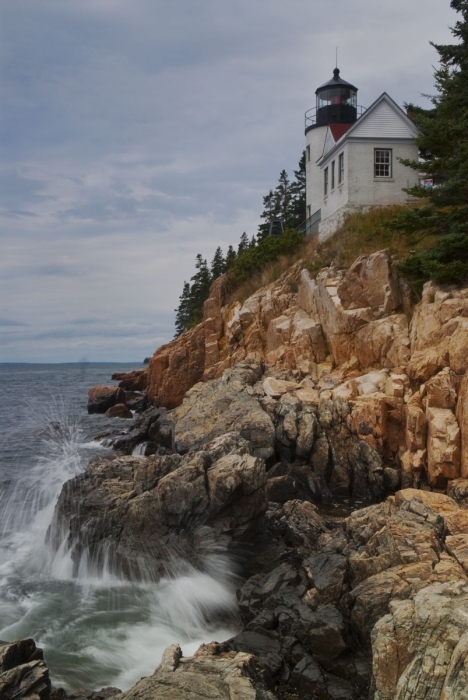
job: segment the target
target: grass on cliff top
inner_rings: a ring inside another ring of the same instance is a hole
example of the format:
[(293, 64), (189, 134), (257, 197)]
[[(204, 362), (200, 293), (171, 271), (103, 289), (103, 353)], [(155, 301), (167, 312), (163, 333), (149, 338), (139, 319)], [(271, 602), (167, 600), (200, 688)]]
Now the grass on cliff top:
[(267, 263), (262, 269), (255, 272), (229, 292), (227, 302), (232, 303), (236, 301), (243, 302), (261, 288), (275, 281), (295, 263), (300, 260), (304, 260), (304, 264), (314, 277), (323, 268), (332, 264), (341, 267), (349, 267), (359, 255), (369, 254), (386, 248), (395, 263), (407, 258), (411, 250), (419, 251), (434, 245), (434, 240), (429, 236), (417, 245), (404, 232), (390, 230), (385, 227), (385, 223), (408, 207), (418, 207), (424, 204), (417, 202), (406, 206), (396, 205), (374, 208), (366, 212), (358, 212), (347, 215), (342, 225), (333, 236), (323, 243), (319, 243), (316, 237), (305, 239), (301, 245), (288, 255), (281, 255), (275, 261)]
[(409, 205), (392, 205), (384, 207), (376, 207), (366, 212), (358, 212), (347, 215), (342, 225), (333, 236), (322, 244), (317, 244), (314, 257), (325, 265), (333, 264), (344, 267), (349, 267), (359, 255), (372, 253), (386, 248), (391, 256), (395, 261), (400, 261), (407, 257), (411, 250), (426, 248), (432, 246), (434, 242), (427, 237), (417, 245), (414, 240), (402, 231), (397, 231), (386, 228), (385, 224), (405, 209), (423, 206), (423, 202), (416, 202)]

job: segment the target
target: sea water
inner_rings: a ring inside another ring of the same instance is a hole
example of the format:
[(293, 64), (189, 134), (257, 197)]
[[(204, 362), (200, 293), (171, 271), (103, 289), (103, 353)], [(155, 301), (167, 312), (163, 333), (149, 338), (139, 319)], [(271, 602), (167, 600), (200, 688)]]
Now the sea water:
[(224, 616), (236, 610), (232, 571), (226, 559), (214, 552), (207, 559), (202, 570), (197, 570), (182, 561), (168, 578), (155, 583), (149, 581), (129, 582), (104, 569), (98, 574), (82, 565), (74, 575), (65, 537), (61, 547), (52, 551), (46, 537), (63, 484), (84, 470), (91, 458), (113, 455), (96, 436), (118, 427), (127, 427), (129, 422), (86, 413), (87, 389), (94, 385), (109, 385), (112, 372), (141, 369), (141, 365), (79, 363), (58, 365), (0, 365), (0, 640), (10, 641), (31, 636), (42, 649), (54, 685), (72, 690), (82, 686), (94, 689), (113, 685), (125, 691), (142, 677), (153, 672), (165, 647), (176, 642), (181, 644), (184, 654), (189, 655), (203, 642), (227, 639), (233, 630), (210, 622), (221, 612)]

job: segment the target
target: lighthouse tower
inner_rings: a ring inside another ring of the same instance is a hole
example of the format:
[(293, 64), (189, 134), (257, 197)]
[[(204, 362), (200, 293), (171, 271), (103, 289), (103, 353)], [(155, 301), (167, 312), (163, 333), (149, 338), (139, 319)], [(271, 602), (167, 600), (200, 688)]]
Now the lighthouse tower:
[(327, 129), (330, 125), (334, 125), (335, 138), (344, 134), (357, 119), (357, 88), (341, 78), (339, 69), (335, 67), (332, 79), (316, 89), (316, 106), (307, 112), (305, 116), (306, 156), (306, 165), (307, 183), (306, 187), (307, 217), (309, 219), (320, 210), (323, 196), (322, 172), (314, 165), (323, 153)]

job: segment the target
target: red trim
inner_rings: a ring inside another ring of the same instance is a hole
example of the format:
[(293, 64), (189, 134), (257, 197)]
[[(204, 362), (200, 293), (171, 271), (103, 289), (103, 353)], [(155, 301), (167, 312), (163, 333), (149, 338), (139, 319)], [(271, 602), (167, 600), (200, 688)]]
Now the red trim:
[(349, 129), (352, 125), (353, 124), (330, 124), (329, 127), (336, 143)]

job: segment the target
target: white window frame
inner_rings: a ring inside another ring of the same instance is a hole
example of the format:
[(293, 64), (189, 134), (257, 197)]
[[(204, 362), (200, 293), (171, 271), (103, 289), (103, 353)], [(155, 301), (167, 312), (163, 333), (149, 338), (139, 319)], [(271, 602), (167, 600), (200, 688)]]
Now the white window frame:
[(393, 175), (393, 156), (392, 149), (384, 148), (374, 148), (374, 179), (392, 179)]
[(328, 166), (327, 166), (324, 171), (324, 195), (325, 197), (328, 195), (329, 183), (329, 170)]
[(338, 184), (341, 185), (344, 181), (344, 153), (343, 151), (340, 155), (339, 153), (338, 162)]
[(310, 145), (307, 145), (306, 150), (306, 161), (309, 162), (310, 162), (311, 158), (310, 157)]

